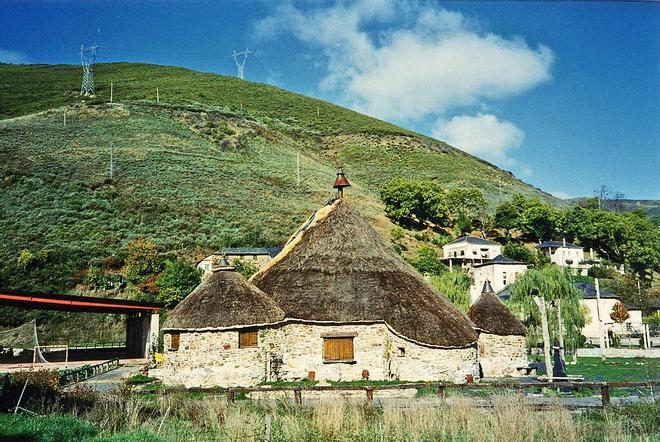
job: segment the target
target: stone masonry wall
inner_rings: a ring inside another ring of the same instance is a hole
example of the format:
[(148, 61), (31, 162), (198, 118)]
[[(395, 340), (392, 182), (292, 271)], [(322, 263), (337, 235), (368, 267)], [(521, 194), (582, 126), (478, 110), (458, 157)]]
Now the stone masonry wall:
[(479, 359), (484, 377), (492, 377), (521, 376), (521, 372), (517, 369), (528, 365), (526, 350), (525, 337), (511, 335), (503, 336), (485, 333), (481, 333), (478, 340), (479, 352)]
[[(403, 339), (391, 332), (385, 324), (335, 325), (324, 325), (292, 322), (282, 325), (260, 329), (258, 333), (258, 348), (238, 348), (238, 331), (180, 333), (179, 350), (170, 351), (170, 335), (166, 333), (164, 345), (165, 351), (163, 368), (150, 371), (150, 375), (160, 378), (167, 384), (173, 385), (182, 384), (187, 387), (200, 386), (251, 386), (264, 381), (295, 380), (306, 378), (313, 371), (317, 380), (360, 380), (365, 369), (372, 380), (385, 380), (389, 379), (464, 382), (467, 374), (478, 377), (477, 348), (439, 349), (422, 346)], [(352, 363), (323, 362), (323, 336), (342, 333), (354, 334), (354, 359)]]

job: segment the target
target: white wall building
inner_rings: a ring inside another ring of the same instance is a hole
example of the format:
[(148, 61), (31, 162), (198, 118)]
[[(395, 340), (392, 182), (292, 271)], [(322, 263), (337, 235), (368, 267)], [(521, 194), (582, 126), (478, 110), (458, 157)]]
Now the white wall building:
[(485, 282), (490, 281), (492, 288), (496, 293), (499, 292), (507, 286), (515, 281), (517, 275), (524, 273), (527, 268), (527, 264), (523, 262), (517, 262), (503, 255), (499, 255), (494, 258), (481, 264), (475, 264), (469, 272), (474, 282), (470, 288), (470, 304), (474, 304), (479, 297)]
[(496, 242), (473, 236), (466, 236), (448, 243), (443, 246), (443, 260), (451, 267), (457, 264), (467, 267), (477, 263), (483, 263), (488, 260), (492, 259), (501, 254), (501, 245)]
[(551, 262), (563, 267), (570, 268), (574, 273), (586, 276), (591, 264), (585, 263), (584, 251), (582, 247), (574, 244), (568, 243), (564, 240), (562, 241), (546, 241), (537, 246), (550, 260)]

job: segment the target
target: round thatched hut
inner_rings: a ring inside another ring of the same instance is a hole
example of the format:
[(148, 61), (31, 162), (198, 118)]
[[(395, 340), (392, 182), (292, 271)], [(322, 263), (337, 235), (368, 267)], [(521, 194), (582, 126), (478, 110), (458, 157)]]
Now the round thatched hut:
[(251, 284), (231, 266), (225, 265), (216, 270), (206, 279), (171, 312), (163, 325), (164, 337), (164, 358), (163, 367), (150, 373), (169, 384), (182, 384), (188, 387), (197, 386), (220, 386), (253, 385), (264, 380), (264, 357), (258, 345), (258, 330), (269, 325), (280, 323), (284, 318), (284, 313), (270, 297)]
[(521, 374), (521, 370), (528, 365), (525, 340), (526, 330), (523, 324), (494, 293), (489, 281), (485, 281), (481, 295), (468, 311), (468, 316), (475, 324), (480, 332), (478, 341), (479, 359), (483, 377), (517, 376)]
[(356, 380), (368, 375), (372, 379), (441, 380), (464, 382), (467, 375), (478, 376), (476, 343), (477, 334), (469, 320), (431, 286), (384, 242), (366, 220), (342, 199), (337, 199), (319, 210), (294, 234), (278, 256), (251, 278), (251, 282), (270, 295), (284, 311), (288, 321), (287, 325), (270, 330), (271, 351), (283, 362), (279, 375), (287, 379), (304, 378), (312, 371), (316, 378), (334, 380)]

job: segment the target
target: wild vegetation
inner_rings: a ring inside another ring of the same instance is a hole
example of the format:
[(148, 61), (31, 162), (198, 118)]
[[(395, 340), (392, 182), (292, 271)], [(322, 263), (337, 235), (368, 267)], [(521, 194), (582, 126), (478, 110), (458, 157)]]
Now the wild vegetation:
[[(41, 413), (48, 412), (48, 417), (35, 417), (24, 414), (0, 414), (0, 437), (41, 441), (106, 440), (148, 441), (219, 440), (263, 440), (267, 437), (274, 441), (457, 441), (488, 441), (569, 440), (573, 441), (628, 440), (651, 440), (658, 437), (658, 404), (618, 407), (575, 414), (558, 405), (538, 412), (522, 398), (509, 395), (495, 395), (481, 399), (450, 393), (446, 402), (433, 399), (409, 399), (401, 403), (386, 403), (379, 407), (370, 406), (361, 401), (329, 399), (299, 409), (287, 400), (254, 403), (247, 399), (229, 405), (222, 396), (193, 396), (184, 392), (143, 398), (131, 396), (126, 389), (102, 395), (80, 387), (57, 400), (38, 403), (26, 403), (25, 406)], [(482, 408), (477, 405), (485, 399), (493, 408)]]

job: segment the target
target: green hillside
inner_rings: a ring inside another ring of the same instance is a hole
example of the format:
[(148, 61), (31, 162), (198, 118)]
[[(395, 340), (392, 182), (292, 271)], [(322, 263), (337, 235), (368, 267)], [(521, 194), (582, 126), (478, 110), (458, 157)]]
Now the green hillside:
[[(478, 187), (494, 203), (501, 180), (505, 196), (521, 193), (557, 204), (561, 202), (505, 172), (450, 146), (332, 104), (265, 85), (178, 68), (138, 64), (116, 63), (96, 65), (97, 97), (83, 101), (79, 95), (80, 68), (72, 66), (0, 65), (0, 241), (0, 284), (20, 288), (69, 290), (76, 287), (90, 264), (122, 254), (131, 238), (154, 239), (161, 251), (194, 260), (215, 248), (232, 245), (280, 245), (295, 226), (329, 198), (337, 164), (343, 164), (353, 185), (348, 194), (386, 238), (392, 225), (384, 216), (378, 196), (380, 186), (394, 177), (430, 178), (448, 186)], [(109, 176), (111, 144), (114, 148), (115, 173), (112, 180)], [(296, 173), (296, 151), (301, 150), (300, 185)], [(114, 86), (112, 106), (108, 103), (111, 80)], [(30, 258), (17, 263), (21, 252)], [(161, 102), (155, 102), (157, 86)]]

